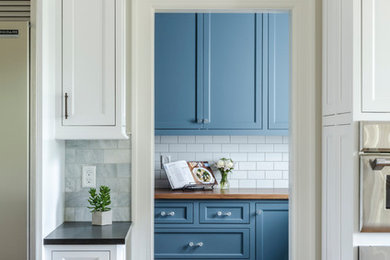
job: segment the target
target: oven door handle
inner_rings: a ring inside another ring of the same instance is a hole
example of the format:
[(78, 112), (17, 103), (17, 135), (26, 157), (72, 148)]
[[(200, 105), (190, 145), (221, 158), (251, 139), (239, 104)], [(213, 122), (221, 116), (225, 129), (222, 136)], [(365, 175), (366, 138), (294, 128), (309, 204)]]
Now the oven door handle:
[(373, 160), (370, 160), (370, 164), (373, 170), (381, 170), (385, 167), (390, 166), (390, 159), (378, 158), (377, 158)]

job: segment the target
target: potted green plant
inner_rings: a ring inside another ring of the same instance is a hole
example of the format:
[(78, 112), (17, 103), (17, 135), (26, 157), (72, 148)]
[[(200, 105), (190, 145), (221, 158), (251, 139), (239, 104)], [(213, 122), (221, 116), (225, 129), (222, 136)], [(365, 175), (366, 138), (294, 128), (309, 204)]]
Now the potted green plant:
[(90, 196), (89, 197), (88, 201), (91, 206), (87, 208), (91, 209), (92, 215), (92, 225), (111, 225), (112, 223), (112, 213), (111, 208), (107, 207), (111, 204), (110, 189), (110, 188), (106, 186), (100, 186), (99, 192), (98, 194), (95, 188), (91, 188), (89, 191)]

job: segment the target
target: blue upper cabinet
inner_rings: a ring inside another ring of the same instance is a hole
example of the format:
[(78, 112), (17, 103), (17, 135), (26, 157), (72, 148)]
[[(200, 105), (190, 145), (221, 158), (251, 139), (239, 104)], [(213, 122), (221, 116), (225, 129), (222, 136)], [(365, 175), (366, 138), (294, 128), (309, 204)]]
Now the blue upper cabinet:
[(197, 121), (197, 79), (196, 67), (197, 63), (197, 15), (193, 13), (180, 14), (162, 13), (158, 13), (155, 17), (155, 129), (196, 129), (200, 127)]
[(158, 13), (155, 18), (155, 127), (157, 135), (241, 135), (245, 134), (268, 135), (288, 135), (290, 70), (289, 47), (289, 17), (288, 13), (268, 14), (217, 13), (209, 14), (189, 14)]
[(251, 14), (221, 14), (204, 14), (204, 61), (203, 75), (204, 93), (204, 118), (205, 128), (210, 129), (235, 129), (258, 130), (262, 129), (261, 53), (255, 50), (261, 49), (262, 43), (262, 24), (261, 15)]
[(268, 38), (267, 45), (268, 51), (265, 52), (266, 59), (268, 64), (264, 66), (269, 76), (265, 78), (268, 93), (267, 97), (268, 108), (267, 106), (268, 114), (267, 116), (268, 120), (267, 125), (269, 130), (288, 130), (289, 126), (289, 97), (290, 75), (290, 54), (289, 15), (288, 13), (264, 14), (264, 26), (267, 31)]

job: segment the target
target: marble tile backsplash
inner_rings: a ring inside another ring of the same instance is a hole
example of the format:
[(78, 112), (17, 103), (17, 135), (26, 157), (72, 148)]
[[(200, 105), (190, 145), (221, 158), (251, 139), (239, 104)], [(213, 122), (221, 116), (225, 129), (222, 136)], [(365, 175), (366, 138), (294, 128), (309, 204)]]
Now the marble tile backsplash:
[[(155, 183), (156, 187), (170, 187), (168, 180), (164, 171), (161, 167), (160, 159), (162, 155), (170, 156), (172, 161), (181, 160), (192, 161), (208, 161), (213, 162), (223, 157), (232, 158), (235, 163), (235, 170), (229, 175), (230, 183), (230, 187), (237, 188), (288, 188), (289, 182), (289, 141), (287, 136), (155, 136)], [(220, 175), (218, 171), (214, 170), (217, 180), (220, 181)]]
[(130, 140), (96, 140), (91, 141), (87, 140), (75, 141), (66, 141), (65, 150), (66, 169), (65, 178), (65, 221), (91, 221), (91, 214), (88, 208), (88, 192), (89, 188), (81, 188), (82, 176), (82, 166), (87, 165), (96, 166), (96, 182), (97, 188), (102, 185), (110, 186), (111, 190), (113, 217), (113, 221), (126, 221), (130, 220), (130, 207), (131, 199), (130, 195), (131, 181), (131, 147)]

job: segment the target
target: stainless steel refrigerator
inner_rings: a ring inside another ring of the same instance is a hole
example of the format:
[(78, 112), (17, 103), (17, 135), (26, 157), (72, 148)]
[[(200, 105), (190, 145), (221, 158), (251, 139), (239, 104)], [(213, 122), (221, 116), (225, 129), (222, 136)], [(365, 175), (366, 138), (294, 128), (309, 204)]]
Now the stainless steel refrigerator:
[(0, 143), (0, 259), (15, 260), (23, 260), (28, 259), (29, 243), (29, 139), (29, 72), (30, 68), (29, 63), (29, 23), (24, 21), (16, 22), (0, 22)]

